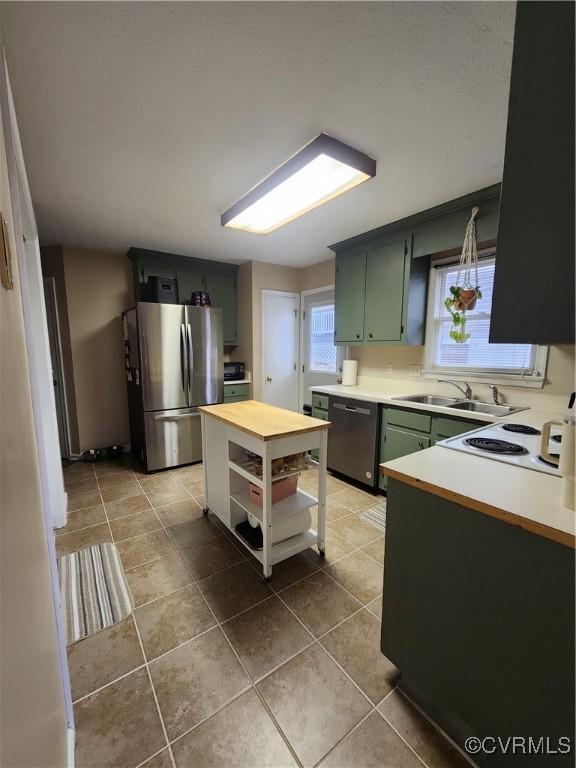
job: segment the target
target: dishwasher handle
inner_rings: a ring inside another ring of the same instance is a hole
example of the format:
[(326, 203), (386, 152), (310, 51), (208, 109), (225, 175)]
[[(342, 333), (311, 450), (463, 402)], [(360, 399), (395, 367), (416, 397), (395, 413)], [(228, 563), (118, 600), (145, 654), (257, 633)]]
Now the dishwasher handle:
[(343, 410), (353, 413), (357, 413), (361, 415), (366, 415), (370, 416), (371, 410), (355, 406), (352, 406), (342, 403), (337, 402), (333, 404), (334, 409)]

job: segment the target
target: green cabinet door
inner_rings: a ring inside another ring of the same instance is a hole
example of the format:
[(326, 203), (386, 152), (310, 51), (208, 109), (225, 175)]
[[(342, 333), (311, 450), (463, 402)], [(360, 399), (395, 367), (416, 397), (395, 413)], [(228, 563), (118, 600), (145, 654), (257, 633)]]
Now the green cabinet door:
[(404, 278), (406, 255), (406, 241), (402, 240), (399, 242), (382, 246), (368, 252), (366, 262), (365, 312), (364, 321), (364, 341), (371, 342), (401, 341), (402, 333), (402, 321), (404, 290)]
[(194, 291), (199, 291), (204, 290), (204, 277), (203, 273), (196, 270), (188, 269), (177, 269), (176, 274), (178, 281), (178, 286), (179, 300), (181, 304), (190, 304), (191, 300), (191, 296)]
[(364, 316), (365, 294), (366, 264), (366, 253), (359, 253), (355, 254), (337, 254), (336, 259), (335, 296), (335, 343), (349, 343), (362, 342), (364, 338)]
[(211, 274), (207, 273), (205, 279), (206, 291), (208, 292), (212, 306), (223, 310), (223, 324), (224, 344), (229, 345), (233, 345), (237, 344), (237, 307), (236, 280), (234, 275), (230, 274)]
[[(380, 455), (380, 462), (383, 463), (412, 453), (430, 447), (431, 442), (428, 436), (414, 434), (395, 429), (387, 426), (382, 432)], [(379, 487), (385, 490), (387, 477), (380, 475), (379, 480)]]

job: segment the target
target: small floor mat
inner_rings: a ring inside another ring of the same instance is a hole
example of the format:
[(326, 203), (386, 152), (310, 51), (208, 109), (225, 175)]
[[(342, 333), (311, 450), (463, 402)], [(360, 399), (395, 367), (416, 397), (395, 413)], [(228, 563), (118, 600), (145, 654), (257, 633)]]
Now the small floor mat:
[(382, 499), (374, 506), (360, 513), (360, 518), (369, 523), (380, 530), (385, 534), (386, 528), (386, 499)]
[(60, 583), (66, 643), (70, 645), (123, 620), (133, 612), (134, 604), (126, 579), (118, 551), (112, 543), (103, 543), (62, 556), (59, 560)]

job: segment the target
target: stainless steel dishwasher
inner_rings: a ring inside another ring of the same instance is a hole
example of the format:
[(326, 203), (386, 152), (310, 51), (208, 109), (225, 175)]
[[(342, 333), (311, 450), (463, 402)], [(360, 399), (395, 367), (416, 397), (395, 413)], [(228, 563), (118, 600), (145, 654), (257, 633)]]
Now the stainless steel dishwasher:
[(372, 488), (376, 487), (378, 479), (377, 470), (379, 428), (380, 413), (378, 404), (349, 398), (345, 398), (331, 395), (329, 399), (329, 420), (331, 424), (328, 435), (328, 445), (327, 460), (328, 468), (345, 476), (354, 479)]

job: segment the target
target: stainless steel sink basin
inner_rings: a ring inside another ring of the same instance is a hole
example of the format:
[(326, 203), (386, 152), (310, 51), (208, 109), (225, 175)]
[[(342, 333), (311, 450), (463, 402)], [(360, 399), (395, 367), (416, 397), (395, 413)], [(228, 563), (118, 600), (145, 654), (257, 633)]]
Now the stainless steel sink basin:
[(419, 403), (428, 405), (452, 407), (456, 403), (460, 402), (459, 398), (452, 398), (425, 394), (427, 395), (412, 395), (395, 397), (391, 399), (403, 401)]
[(497, 416), (505, 416), (527, 409), (524, 407), (517, 407), (505, 405), (499, 405), (477, 401), (457, 401), (447, 407), (464, 411), (487, 414)]

